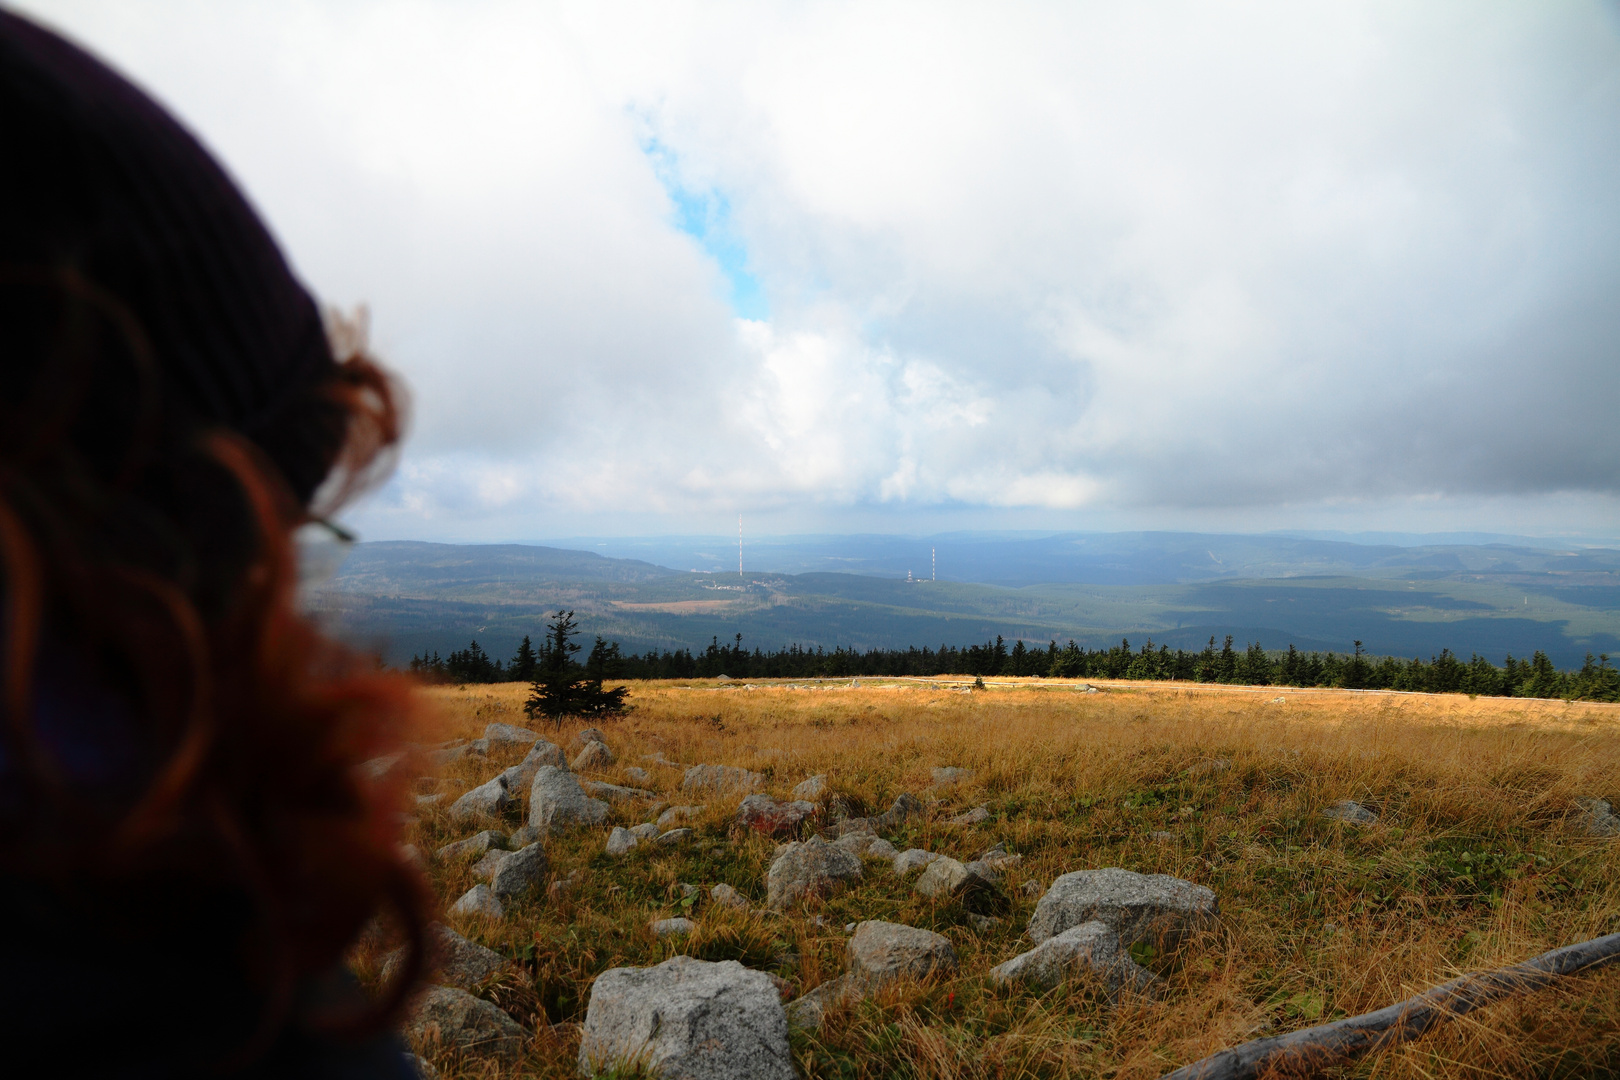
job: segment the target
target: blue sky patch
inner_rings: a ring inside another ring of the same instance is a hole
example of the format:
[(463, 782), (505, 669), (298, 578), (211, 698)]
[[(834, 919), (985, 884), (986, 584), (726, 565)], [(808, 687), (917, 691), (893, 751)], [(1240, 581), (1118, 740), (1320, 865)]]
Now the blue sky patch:
[(716, 262), (727, 282), (729, 303), (738, 317), (763, 321), (769, 317), (769, 308), (759, 281), (749, 270), (747, 250), (732, 228), (729, 201), (723, 193), (712, 189), (696, 190), (686, 187), (679, 179), (675, 165), (675, 153), (654, 138), (645, 142), (642, 148), (653, 165), (655, 174), (675, 206), (675, 226), (699, 242), (707, 254)]

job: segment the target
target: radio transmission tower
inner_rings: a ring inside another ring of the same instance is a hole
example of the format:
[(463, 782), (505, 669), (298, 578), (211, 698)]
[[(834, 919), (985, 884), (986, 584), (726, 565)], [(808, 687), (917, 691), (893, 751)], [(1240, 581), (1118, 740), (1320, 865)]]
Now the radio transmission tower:
[(743, 575), (743, 534), (742, 515), (739, 514), (738, 535), (738, 570), (740, 579)]

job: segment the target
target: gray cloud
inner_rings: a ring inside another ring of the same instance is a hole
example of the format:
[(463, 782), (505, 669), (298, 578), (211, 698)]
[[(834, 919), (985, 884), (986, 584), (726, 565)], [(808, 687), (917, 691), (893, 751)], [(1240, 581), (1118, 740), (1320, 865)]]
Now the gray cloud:
[[(993, 521), (1057, 524), (1335, 524), (1349, 510), (1386, 526), (1554, 528), (1620, 519), (1620, 441), (1612, 437), (1620, 353), (1620, 24), (1599, 5), (1370, 4), (1352, 8), (1028, 5), (943, 10), (936, 5), (567, 6), (346, 4), (27, 4), (109, 56), (175, 106), (245, 180), (314, 286), (332, 301), (372, 303), (378, 343), (416, 389), (417, 435), (398, 478), (363, 515), (376, 534), (532, 537), (615, 519), (636, 528), (707, 528), (736, 509), (790, 523)], [(666, 182), (720, 197), (771, 308), (767, 324), (736, 319), (721, 266), (680, 224)]]

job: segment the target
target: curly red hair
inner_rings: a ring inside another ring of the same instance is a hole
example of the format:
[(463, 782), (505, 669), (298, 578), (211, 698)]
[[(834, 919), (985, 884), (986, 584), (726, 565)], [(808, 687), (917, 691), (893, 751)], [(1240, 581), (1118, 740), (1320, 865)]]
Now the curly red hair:
[[(10, 390), (0, 397), (0, 654), (5, 763), (16, 794), (0, 812), (0, 858), (12, 878), (37, 882), (118, 940), (224, 931), (225, 954), (253, 987), (259, 1015), (236, 1054), (251, 1056), (283, 1029), (300, 984), (337, 963), (369, 918), (390, 911), (413, 946), (401, 976), (368, 1011), (302, 1018), (315, 1026), (371, 1028), (391, 1018), (418, 972), (429, 896), (420, 872), (400, 848), (403, 769), (379, 779), (358, 766), (401, 747), (414, 719), (413, 683), (326, 639), (296, 607), (297, 567), (291, 532), (310, 516), (262, 444), (225, 425), (190, 422), (165, 395), (140, 324), (118, 299), (70, 272), (0, 273), (0, 311), (15, 349), (0, 370)], [(332, 474), (323, 510), (373, 480), (402, 434), (402, 394), (350, 329), (346, 351), (280, 415), (276, 438), (318, 448)], [(82, 704), (64, 710), (69, 720), (115, 717), (96, 782), (87, 784), (84, 746), (50, 727), (64, 693)], [(109, 837), (96, 858), (85, 858), (69, 837)]]

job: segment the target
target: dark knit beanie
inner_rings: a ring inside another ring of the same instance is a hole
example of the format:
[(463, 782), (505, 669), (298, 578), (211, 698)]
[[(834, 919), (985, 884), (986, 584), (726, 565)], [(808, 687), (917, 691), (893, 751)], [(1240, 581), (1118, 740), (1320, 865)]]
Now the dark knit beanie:
[(317, 305), (293, 275), (266, 227), (219, 164), (174, 117), (102, 62), (28, 20), (0, 11), (0, 268), (12, 277), (25, 272), (71, 273), (112, 297), (132, 315), (152, 349), (167, 424), (230, 428), (252, 439), (279, 468), (297, 499), (306, 504), (327, 472), (343, 436), (342, 415), (319, 391), (336, 370)]

